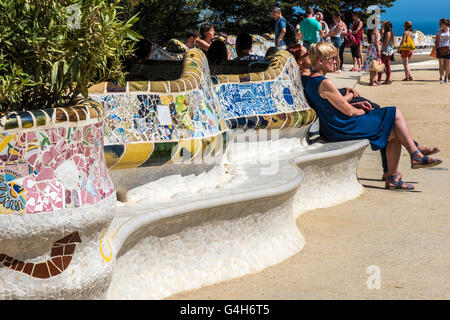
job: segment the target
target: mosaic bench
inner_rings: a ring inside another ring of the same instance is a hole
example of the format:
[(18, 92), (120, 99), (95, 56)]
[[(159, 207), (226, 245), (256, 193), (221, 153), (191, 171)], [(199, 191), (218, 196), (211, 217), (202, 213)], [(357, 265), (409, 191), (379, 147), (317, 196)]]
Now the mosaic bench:
[(273, 57), (266, 71), (244, 74), (212, 76), (214, 91), (217, 98), (220, 115), (224, 118), (229, 128), (246, 130), (253, 129), (281, 130), (307, 128), (316, 120), (316, 113), (308, 104), (304, 95), (299, 68), (293, 56), (287, 51), (279, 51)]
[(98, 84), (90, 89), (89, 94), (92, 99), (104, 105), (105, 113), (105, 154), (106, 162), (120, 198), (130, 189), (150, 180), (177, 172), (184, 175), (211, 168), (215, 156), (220, 157), (227, 143), (229, 130), (225, 122), (217, 113), (217, 105), (212, 88), (208, 65), (204, 55), (199, 49), (187, 51), (183, 66), (183, 72), (180, 79), (172, 81), (145, 81), (127, 82), (127, 88), (122, 88), (111, 82)]
[(106, 167), (103, 151), (103, 110), (100, 104), (81, 100), (75, 107), (38, 110), (1, 115), (0, 124), (0, 299), (56, 299), (99, 298), (108, 286), (112, 271), (111, 266), (104, 261), (98, 248), (100, 239), (115, 216), (116, 206), (115, 190)]
[(102, 240), (105, 255), (115, 262), (114, 273), (105, 299), (162, 299), (182, 291), (194, 289), (257, 272), (281, 262), (298, 253), (305, 246), (305, 240), (296, 225), (297, 218), (306, 211), (333, 206), (357, 197), (364, 191), (356, 176), (356, 171), (360, 157), (368, 145), (368, 141), (350, 141), (335, 143), (316, 143), (309, 147), (301, 147), (272, 155), (280, 157), (275, 174), (261, 174), (261, 166), (248, 161), (231, 164), (231, 172), (236, 183), (228, 183), (222, 187), (195, 194), (183, 193), (164, 199), (154, 199), (158, 192), (164, 192), (170, 183), (177, 183), (180, 179), (164, 179), (154, 191), (138, 201), (118, 207), (116, 217)]

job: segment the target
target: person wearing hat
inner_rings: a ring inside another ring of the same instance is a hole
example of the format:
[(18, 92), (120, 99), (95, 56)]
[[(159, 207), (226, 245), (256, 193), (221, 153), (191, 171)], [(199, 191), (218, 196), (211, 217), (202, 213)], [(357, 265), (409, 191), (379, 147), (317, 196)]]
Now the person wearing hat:
[(412, 39), (412, 35), (413, 25), (411, 21), (406, 21), (404, 24), (404, 33), (398, 50), (401, 55), (405, 74), (405, 78), (401, 81), (411, 81), (413, 80), (410, 69), (409, 64), (409, 60), (411, 57), (415, 48), (414, 42)]

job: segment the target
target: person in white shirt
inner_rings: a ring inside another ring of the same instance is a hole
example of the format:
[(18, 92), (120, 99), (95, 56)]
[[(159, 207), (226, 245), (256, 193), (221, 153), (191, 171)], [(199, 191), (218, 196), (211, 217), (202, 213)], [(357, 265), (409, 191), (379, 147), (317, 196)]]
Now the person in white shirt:
[(436, 39), (436, 44), (435, 42), (437, 57), (439, 62), (440, 84), (448, 83), (450, 72), (450, 52), (449, 54), (450, 48), (450, 19), (441, 19), (439, 23), (440, 24), (440, 28), (437, 34)]

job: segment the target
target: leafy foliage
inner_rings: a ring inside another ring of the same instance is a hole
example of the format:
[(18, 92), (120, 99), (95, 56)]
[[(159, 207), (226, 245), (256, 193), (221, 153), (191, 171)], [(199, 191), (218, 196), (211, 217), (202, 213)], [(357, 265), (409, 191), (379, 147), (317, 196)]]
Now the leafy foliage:
[[(130, 28), (138, 19), (133, 17), (125, 23), (117, 19), (121, 9), (118, 0), (6, 0), (0, 0), (0, 111), (4, 112), (65, 106), (72, 103), (79, 94), (87, 96), (88, 87), (95, 83), (109, 79), (123, 82), (125, 78), (122, 68), (121, 60), (132, 53), (134, 41), (141, 37)], [(78, 5), (81, 15), (77, 15), (76, 11), (67, 9), (72, 5)], [(79, 25), (75, 24), (79, 17)]]
[[(251, 1), (241, 0), (232, 1), (226, 0), (205, 0), (205, 3), (209, 10), (208, 20), (214, 24), (218, 30), (231, 34), (237, 34), (244, 30), (250, 33), (262, 34), (269, 32), (273, 32), (275, 22), (271, 16), (271, 8), (275, 3), (265, 0), (249, 0)], [(289, 18), (289, 14), (284, 10), (283, 11), (283, 15)], [(282, 7), (283, 9), (287, 9), (287, 6)], [(293, 11), (291, 6), (289, 11)]]
[(165, 45), (167, 41), (173, 38), (183, 39), (187, 29), (198, 29), (198, 25), (201, 20), (201, 14), (205, 8), (203, 0), (122, 0), (121, 3), (124, 8), (124, 19), (127, 19), (136, 14), (139, 16), (139, 20), (134, 27), (145, 39), (155, 42), (161, 45)]
[(237, 34), (243, 30), (256, 34), (273, 33), (275, 22), (271, 16), (271, 6), (276, 5), (281, 7), (284, 16), (290, 22), (296, 25), (301, 19), (302, 13), (294, 8), (298, 7), (304, 9), (311, 6), (324, 12), (326, 20), (331, 20), (333, 13), (340, 11), (351, 20), (351, 11), (355, 9), (364, 10), (371, 5), (379, 5), (383, 7), (390, 7), (395, 0), (276, 0), (269, 1), (265, 0), (135, 0), (121, 0), (124, 7), (124, 18), (128, 18), (138, 13), (140, 21), (135, 25), (135, 29), (148, 40), (164, 45), (170, 38), (177, 38), (183, 40), (185, 30), (190, 29), (197, 29), (202, 22), (210, 22), (214, 24), (216, 31), (224, 32), (230, 34)]

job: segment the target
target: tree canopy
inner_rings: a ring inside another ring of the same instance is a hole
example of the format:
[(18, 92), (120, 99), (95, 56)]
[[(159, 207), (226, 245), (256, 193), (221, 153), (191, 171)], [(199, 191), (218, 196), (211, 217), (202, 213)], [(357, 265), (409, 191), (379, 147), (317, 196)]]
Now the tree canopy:
[(395, 0), (291, 0), (277, 1), (255, 0), (132, 0), (123, 0), (123, 5), (128, 13), (127, 18), (139, 13), (140, 20), (135, 26), (135, 30), (147, 39), (164, 45), (171, 38), (182, 38), (187, 29), (197, 29), (202, 22), (209, 22), (214, 24), (216, 30), (230, 34), (236, 34), (243, 30), (256, 34), (262, 34), (274, 31), (274, 21), (271, 16), (271, 7), (277, 5), (282, 9), (283, 15), (289, 21), (294, 24), (299, 21), (304, 9), (310, 6), (323, 12), (326, 20), (330, 20), (334, 12), (342, 12), (346, 18), (351, 17), (350, 12), (354, 10), (365, 10), (372, 5), (379, 5), (382, 9), (392, 6)]

